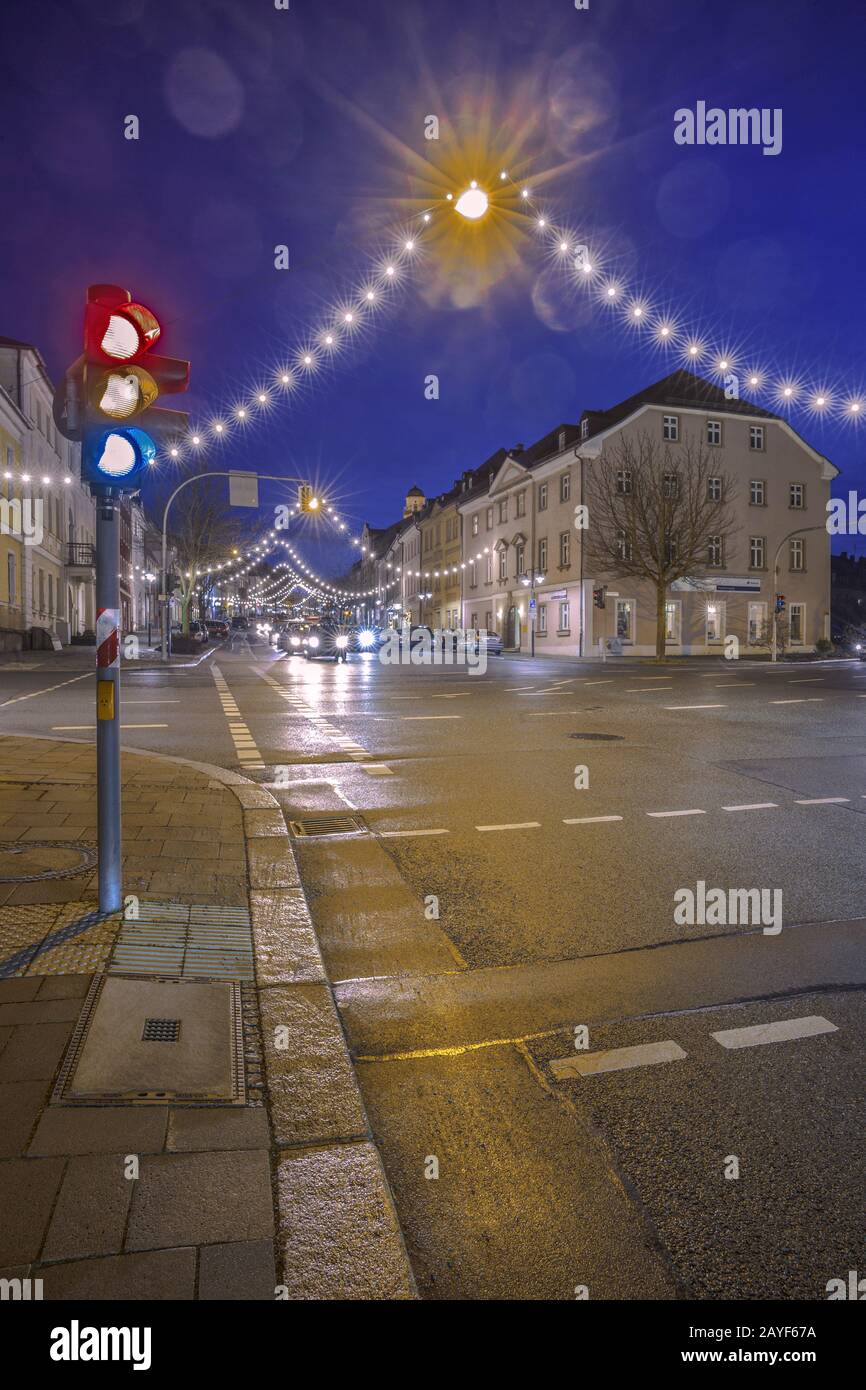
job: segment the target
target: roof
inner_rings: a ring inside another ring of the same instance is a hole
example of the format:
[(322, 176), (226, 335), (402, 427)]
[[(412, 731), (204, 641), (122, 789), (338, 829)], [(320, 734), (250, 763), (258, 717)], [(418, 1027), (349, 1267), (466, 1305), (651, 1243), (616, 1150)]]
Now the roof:
[(778, 421), (781, 417), (749, 401), (728, 398), (723, 389), (685, 369), (679, 369), (606, 410), (585, 410), (580, 419), (590, 419), (590, 436), (607, 429), (631, 415), (642, 405), (648, 404), (695, 409), (710, 409), (722, 413), (756, 416)]

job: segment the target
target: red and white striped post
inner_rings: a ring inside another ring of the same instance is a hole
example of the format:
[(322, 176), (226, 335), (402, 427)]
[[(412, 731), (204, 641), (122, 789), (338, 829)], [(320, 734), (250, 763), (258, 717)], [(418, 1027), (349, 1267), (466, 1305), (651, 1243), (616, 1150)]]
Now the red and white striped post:
[(120, 746), (120, 595), (119, 576), (120, 554), (119, 536), (120, 524), (118, 499), (106, 495), (97, 500), (96, 554), (97, 759), (98, 873), (100, 912), (116, 912), (122, 908)]

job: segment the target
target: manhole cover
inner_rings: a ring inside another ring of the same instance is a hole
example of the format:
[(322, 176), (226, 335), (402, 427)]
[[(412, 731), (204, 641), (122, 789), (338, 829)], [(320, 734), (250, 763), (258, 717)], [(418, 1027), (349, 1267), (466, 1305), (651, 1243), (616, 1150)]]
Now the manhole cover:
[(604, 733), (592, 732), (573, 732), (568, 735), (571, 738), (584, 741), (623, 741), (623, 736)]
[(294, 836), (300, 838), (364, 833), (366, 829), (365, 824), (356, 817), (340, 815), (323, 815), (288, 821), (289, 829)]
[[(52, 1104), (245, 1104), (245, 1088), (241, 994), (238, 982), (148, 979), (116, 975), (96, 975), (80, 1015), (52, 1095)], [(170, 1046), (153, 1046), (157, 1042), (174, 1044)]]
[(0, 882), (28, 882), (73, 876), (87, 872), (95, 866), (97, 861), (97, 852), (95, 848), (78, 842), (62, 841), (37, 841), (19, 842), (0, 842)]

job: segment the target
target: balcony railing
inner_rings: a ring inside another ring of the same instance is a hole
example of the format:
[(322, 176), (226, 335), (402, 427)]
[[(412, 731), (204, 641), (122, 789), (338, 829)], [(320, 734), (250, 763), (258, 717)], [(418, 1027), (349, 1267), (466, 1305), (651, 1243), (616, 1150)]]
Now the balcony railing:
[(95, 547), (90, 543), (68, 542), (67, 546), (66, 567), (95, 567)]

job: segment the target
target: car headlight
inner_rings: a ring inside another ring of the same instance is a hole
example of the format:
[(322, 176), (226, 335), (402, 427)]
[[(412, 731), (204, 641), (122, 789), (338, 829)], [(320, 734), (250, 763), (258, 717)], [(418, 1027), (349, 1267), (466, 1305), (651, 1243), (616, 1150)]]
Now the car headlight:
[(374, 645), (376, 639), (374, 631), (364, 630), (359, 633), (358, 637), (359, 645), (363, 648), (368, 648)]
[(348, 644), (348, 637), (344, 635), (341, 635), (336, 638), (336, 646), (341, 649), (347, 648)]
[(316, 636), (309, 638), (309, 646), (313, 648), (318, 648), (319, 644), (319, 640)]
[(300, 640), (297, 636), (293, 636), (290, 640), (292, 646), (296, 647), (300, 646)]

